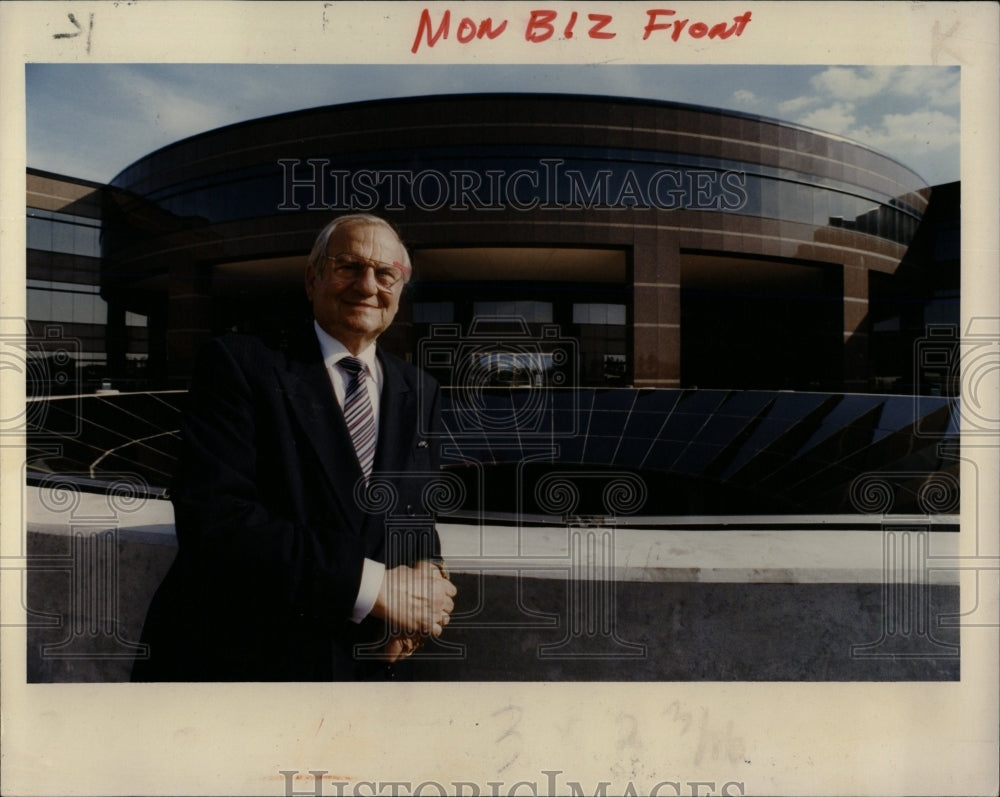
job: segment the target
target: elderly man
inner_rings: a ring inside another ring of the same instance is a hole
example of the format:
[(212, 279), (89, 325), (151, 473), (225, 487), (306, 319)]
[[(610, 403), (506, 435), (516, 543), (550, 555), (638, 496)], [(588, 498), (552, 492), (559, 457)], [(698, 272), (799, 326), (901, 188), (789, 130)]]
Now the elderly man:
[(377, 348), (376, 339), (393, 322), (411, 268), (408, 253), (392, 227), (379, 217), (357, 214), (337, 218), (320, 233), (308, 259), (304, 283), (315, 321), (284, 348), (272, 348), (249, 336), (227, 335), (212, 341), (199, 363), (188, 398), (176, 481), (172, 493), (180, 551), (150, 608), (144, 632), (150, 656), (135, 663), (134, 680), (232, 681), (362, 680), (406, 677), (407, 657), (428, 638), (440, 635), (448, 622), (456, 590), (438, 564), (439, 542), (423, 498), (437, 471), (438, 385), (421, 371)]

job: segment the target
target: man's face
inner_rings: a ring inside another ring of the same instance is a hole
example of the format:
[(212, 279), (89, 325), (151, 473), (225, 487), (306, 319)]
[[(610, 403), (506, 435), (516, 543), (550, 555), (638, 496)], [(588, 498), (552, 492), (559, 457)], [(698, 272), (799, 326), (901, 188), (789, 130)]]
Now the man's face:
[[(352, 353), (357, 354), (373, 342), (390, 324), (397, 313), (404, 280), (400, 279), (392, 288), (381, 287), (377, 281), (374, 269), (369, 267), (356, 280), (337, 279), (334, 261), (328, 259), (319, 275), (310, 265), (306, 273), (306, 290), (316, 320), (325, 331), (345, 345)], [(339, 226), (330, 238), (326, 254), (330, 257), (346, 255), (365, 263), (380, 264), (407, 263), (405, 251), (391, 230), (381, 225), (360, 222)]]

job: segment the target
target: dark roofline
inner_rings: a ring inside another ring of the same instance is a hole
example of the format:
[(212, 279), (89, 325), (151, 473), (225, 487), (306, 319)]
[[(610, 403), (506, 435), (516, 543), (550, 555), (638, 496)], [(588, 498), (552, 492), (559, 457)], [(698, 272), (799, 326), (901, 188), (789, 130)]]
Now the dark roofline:
[(31, 167), (26, 167), (26, 174), (53, 179), (68, 183), (90, 187), (96, 189), (103, 189), (107, 187), (107, 184), (44, 170)]
[(327, 110), (340, 109), (354, 109), (394, 103), (451, 100), (546, 100), (551, 101), (566, 100), (678, 109), (711, 113), (766, 123), (797, 130), (845, 143), (876, 154), (908, 171), (926, 185), (926, 180), (912, 168), (886, 153), (847, 137), (774, 117), (690, 103), (609, 95), (548, 92), (474, 92), (450, 94), (427, 94), (364, 100), (311, 107), (256, 118), (225, 125), (188, 136), (154, 150), (121, 169), (108, 183), (112, 186), (118, 178), (138, 162), (207, 135), (258, 125), (267, 121), (289, 120)]

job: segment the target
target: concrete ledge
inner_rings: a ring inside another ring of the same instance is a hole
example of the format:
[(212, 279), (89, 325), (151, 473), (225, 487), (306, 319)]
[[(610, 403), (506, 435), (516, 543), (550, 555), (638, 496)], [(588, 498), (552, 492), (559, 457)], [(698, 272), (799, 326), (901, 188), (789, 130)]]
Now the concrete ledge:
[[(936, 582), (958, 584), (958, 533), (937, 529), (958, 524), (956, 516), (868, 518), (868, 528), (853, 528), (866, 518), (846, 516), (785, 518), (756, 516), (736, 518), (683, 517), (684, 528), (658, 528), (639, 528), (625, 525), (570, 528), (549, 525), (527, 526), (441, 522), (439, 526), (443, 552), (452, 573), (516, 574), (529, 578), (582, 578), (644, 582), (651, 581), (731, 583), (881, 583), (886, 577), (887, 550), (904, 540), (920, 542), (929, 571)], [(52, 535), (88, 535), (115, 528), (119, 539), (144, 544), (176, 546), (172, 506), (168, 501), (146, 498), (126, 500), (95, 493), (56, 491), (27, 487), (27, 530)], [(894, 582), (925, 578), (919, 568), (907, 567), (890, 576)], [(791, 525), (796, 520), (813, 525), (805, 530)], [(773, 530), (759, 528), (770, 524), (779, 527)], [(636, 517), (624, 520), (634, 525)]]
[[(933, 524), (905, 521), (874, 525), (868, 530), (779, 530), (516, 527), (441, 524), (443, 549), (459, 591), (459, 609), (440, 644), (428, 645), (417, 662), (419, 678), (453, 680), (955, 680), (960, 676), (956, 533), (928, 530)], [(147, 606), (173, 559), (176, 545), (170, 503), (147, 498), (114, 506), (105, 495), (69, 492), (64, 496), (28, 488), (26, 541), (28, 682), (127, 681)], [(906, 586), (906, 601), (884, 585)], [(884, 561), (900, 562), (891, 572)]]
[(25, 513), (28, 531), (55, 535), (90, 534), (115, 529), (123, 539), (132, 539), (142, 543), (176, 546), (173, 508), (169, 501), (146, 497), (117, 496), (75, 489), (48, 489), (28, 485), (25, 490)]
[[(952, 532), (934, 532), (916, 523), (876, 526), (869, 530), (812, 530), (750, 531), (706, 528), (697, 530), (606, 528), (519, 528), (507, 526), (439, 526), (444, 556), (453, 573), (514, 573), (529, 578), (584, 577), (626, 582), (794, 583), (881, 583), (887, 576), (887, 552), (905, 539), (912, 542), (921, 537), (930, 576), (938, 583), (958, 584), (958, 571), (955, 567), (959, 535)], [(917, 567), (906, 567), (888, 576), (895, 582), (921, 580), (928, 576)]]

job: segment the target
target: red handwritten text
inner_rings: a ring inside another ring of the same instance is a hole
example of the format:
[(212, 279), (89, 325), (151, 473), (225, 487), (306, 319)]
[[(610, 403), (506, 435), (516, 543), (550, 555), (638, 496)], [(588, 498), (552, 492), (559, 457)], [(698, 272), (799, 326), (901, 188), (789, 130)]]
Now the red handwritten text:
[[(584, 21), (581, 13), (574, 10), (567, 12), (548, 9), (535, 9), (530, 12), (524, 27), (524, 39), (531, 43), (542, 43), (555, 38), (569, 40), (577, 36), (597, 40), (613, 39), (619, 34), (615, 29), (617, 20), (610, 14), (588, 13)], [(661, 31), (667, 34), (672, 41), (679, 42), (681, 38), (722, 40), (741, 36), (752, 19), (749, 10), (729, 21), (714, 22), (694, 21), (689, 17), (681, 17), (676, 10), (665, 8), (647, 9), (642, 41), (648, 40)], [(424, 8), (420, 15), (411, 50), (415, 55), (421, 47), (433, 48), (442, 40), (448, 40), (452, 34), (452, 16), (450, 10), (443, 10), (436, 22), (428, 8)], [(453, 36), (463, 46), (475, 40), (493, 40), (504, 34), (508, 26), (507, 18), (495, 22), (491, 17), (479, 19), (463, 16), (457, 23)]]
[[(554, 21), (558, 12), (551, 10), (532, 10), (525, 32), (525, 39), (530, 42), (545, 42), (555, 33)], [(591, 13), (588, 18), (592, 24), (587, 35), (592, 39), (607, 39), (614, 38), (616, 33), (604, 30), (612, 21), (612, 15)], [(573, 27), (577, 18), (577, 12), (573, 11), (570, 16), (570, 20), (563, 32), (566, 39), (573, 37)]]
[(702, 38), (706, 36), (711, 39), (727, 39), (731, 36), (740, 36), (751, 18), (751, 12), (747, 11), (735, 18), (731, 27), (726, 21), (710, 26), (703, 22), (695, 22), (688, 27), (689, 19), (681, 19), (664, 22), (656, 21), (661, 16), (671, 16), (676, 15), (676, 11), (669, 9), (652, 9), (647, 11), (648, 20), (644, 30), (643, 41), (647, 40), (654, 31), (673, 28), (671, 35), (672, 40), (676, 42), (680, 39), (682, 32), (687, 28), (688, 35), (693, 38)]
[[(487, 18), (477, 23), (469, 17), (462, 17), (455, 35), (459, 42), (464, 44), (476, 39), (487, 38), (493, 40), (503, 33), (507, 25), (507, 20), (503, 20), (495, 28), (492, 18)], [(422, 38), (426, 36), (428, 47), (433, 47), (441, 37), (448, 38), (451, 17), (449, 9), (445, 11), (435, 33), (429, 10), (425, 8), (421, 14), (415, 39), (410, 51), (415, 54), (418, 50)]]

